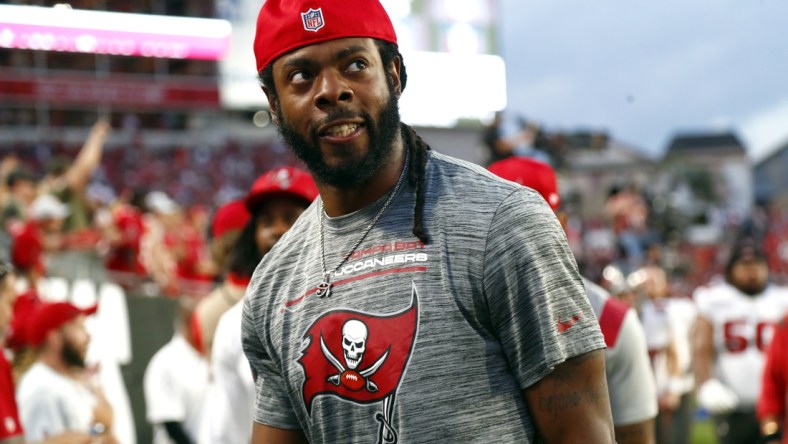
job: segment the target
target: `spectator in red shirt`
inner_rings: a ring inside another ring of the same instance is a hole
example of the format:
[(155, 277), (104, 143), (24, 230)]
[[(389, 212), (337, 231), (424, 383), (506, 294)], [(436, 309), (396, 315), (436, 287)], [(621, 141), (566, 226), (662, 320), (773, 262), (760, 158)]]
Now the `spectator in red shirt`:
[(769, 444), (788, 443), (788, 435), (785, 431), (785, 427), (788, 422), (788, 418), (786, 414), (786, 404), (788, 400), (788, 315), (778, 327), (777, 327), (767, 352), (762, 385), (757, 407), (757, 413), (763, 437), (762, 442)]
[(28, 287), (35, 288), (38, 281), (45, 273), (44, 254), (61, 248), (63, 244), (62, 233), (63, 220), (69, 215), (68, 207), (59, 201), (55, 196), (44, 194), (36, 198), (28, 210), (29, 220), (15, 236), (12, 243), (11, 258), (13, 264), (27, 280)]
[(110, 247), (105, 264), (113, 279), (120, 284), (128, 287), (138, 283), (143, 279), (147, 272), (140, 258), (141, 239), (145, 230), (145, 225), (143, 220), (144, 194), (138, 191), (131, 191), (129, 197), (118, 202), (112, 212), (113, 222), (106, 237), (108, 238)]

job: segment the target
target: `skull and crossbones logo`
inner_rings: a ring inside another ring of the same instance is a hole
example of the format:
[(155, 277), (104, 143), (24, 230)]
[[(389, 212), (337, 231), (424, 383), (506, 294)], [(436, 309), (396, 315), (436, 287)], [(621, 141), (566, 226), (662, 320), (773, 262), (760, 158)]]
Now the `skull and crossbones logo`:
[(352, 319), (345, 322), (342, 329), (342, 344), (345, 366), (333, 355), (326, 345), (322, 336), (320, 338), (322, 352), (326, 358), (340, 373), (328, 377), (327, 381), (337, 386), (342, 385), (353, 391), (358, 391), (365, 387), (369, 392), (373, 393), (378, 391), (377, 385), (369, 379), (383, 364), (388, 356), (388, 350), (372, 365), (363, 370), (357, 370), (366, 352), (369, 330), (363, 322), (356, 319)]

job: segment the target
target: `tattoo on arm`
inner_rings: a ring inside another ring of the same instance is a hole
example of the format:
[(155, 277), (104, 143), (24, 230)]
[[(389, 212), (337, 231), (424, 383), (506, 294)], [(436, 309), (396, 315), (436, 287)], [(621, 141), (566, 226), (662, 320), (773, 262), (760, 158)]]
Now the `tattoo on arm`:
[[(586, 376), (584, 383), (580, 384), (576, 382), (577, 375), (576, 370), (593, 356), (589, 353), (567, 361), (557, 367), (548, 377), (547, 383), (539, 388), (538, 406), (539, 410), (550, 413), (555, 417), (560, 413), (577, 407), (584, 403), (594, 404), (602, 397), (607, 395), (607, 385), (600, 384), (590, 376)], [(575, 389), (579, 385), (581, 386), (580, 390)], [(570, 387), (569, 381), (573, 382)]]

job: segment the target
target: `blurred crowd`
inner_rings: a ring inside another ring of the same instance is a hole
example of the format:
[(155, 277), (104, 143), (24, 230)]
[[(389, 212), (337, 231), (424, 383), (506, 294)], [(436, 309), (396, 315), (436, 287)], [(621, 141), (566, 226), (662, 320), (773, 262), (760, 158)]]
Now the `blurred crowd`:
[[(655, 215), (654, 196), (649, 190), (630, 183), (621, 183), (608, 190), (601, 217), (589, 220), (567, 213), (567, 236), (583, 275), (600, 285), (613, 297), (635, 309), (643, 329), (657, 392), (656, 442), (660, 444), (689, 443), (694, 422), (699, 418), (711, 417), (718, 440), (724, 444), (763, 442), (769, 443), (788, 442), (788, 436), (782, 433), (786, 409), (785, 344), (777, 343), (769, 347), (772, 335), (783, 340), (788, 303), (788, 216), (783, 209), (757, 204), (748, 215), (738, 215), (719, 207), (706, 217), (702, 228), (715, 236), (691, 236), (688, 228), (669, 227)], [(515, 159), (531, 159), (568, 174), (566, 152), (560, 136), (549, 135), (535, 122), (521, 120), (519, 130), (507, 135), (499, 114), (482, 134), (491, 170)], [(539, 189), (540, 179), (513, 179), (509, 172), (502, 177), (536, 188), (549, 201), (549, 196)]]
[[(245, 146), (229, 143), (220, 149), (198, 147), (158, 150), (138, 146), (112, 150), (105, 146), (112, 126), (100, 119), (81, 147), (41, 147), (7, 151), (0, 162), (0, 274), (3, 284), (0, 296), (0, 333), (7, 329), (5, 346), (11, 348), (21, 417), (43, 418), (47, 406), (30, 386), (69, 386), (67, 393), (46, 394), (45, 399), (63, 396), (75, 405), (74, 425), (62, 429), (90, 432), (49, 436), (38, 423), (13, 424), (14, 431), (22, 427), (37, 431), (36, 439), (58, 442), (135, 442), (132, 432), (121, 427), (123, 410), (96, 380), (96, 368), (90, 366), (86, 321), (97, 314), (97, 306), (47, 301), (50, 295), (40, 294), (41, 282), (58, 274), (51, 267), (53, 258), (94, 258), (106, 280), (128, 294), (170, 297), (179, 304), (174, 335), (152, 358), (145, 375), (146, 420), (155, 427), (154, 442), (240, 442), (248, 438), (253, 391), (249, 369), (240, 350), (240, 301), (256, 264), (317, 194), (310, 177), (298, 169), (281, 166), (294, 163), (288, 152), (279, 146)], [(568, 212), (565, 229), (583, 275), (635, 310), (644, 332), (658, 399), (657, 436), (658, 443), (687, 443), (698, 412), (714, 416), (722, 442), (742, 442), (760, 433), (754, 416), (765, 360), (766, 343), (788, 306), (788, 290), (778, 284), (788, 283), (788, 217), (778, 210), (757, 207), (748, 218), (716, 220), (723, 235), (720, 242), (693, 243), (687, 237), (671, 235), (654, 222), (649, 194), (632, 185), (610, 189), (601, 220), (583, 220)], [(524, 133), (504, 142), (500, 133), (488, 130), (482, 135), (491, 150), (491, 161), (524, 156), (556, 166), (561, 165), (534, 123), (524, 124)], [(47, 369), (65, 369), (75, 365), (80, 371), (67, 381)], [(755, 431), (739, 440), (730, 430), (751, 430)], [(26, 332), (24, 325), (38, 326)]]
[(126, 149), (108, 149), (105, 145), (111, 127), (107, 121), (101, 120), (94, 125), (84, 145), (77, 147), (41, 145), (33, 149), (21, 147), (6, 152), (0, 163), (0, 223), (0, 257), (12, 262), (19, 271), (32, 278), (46, 274), (46, 262), (51, 256), (66, 252), (77, 252), (94, 257), (103, 262), (112, 279), (127, 288), (171, 295), (200, 295), (218, 276), (218, 267), (210, 258), (208, 243), (211, 237), (210, 218), (220, 205), (245, 194), (258, 172), (293, 162), (287, 151), (276, 145), (243, 146), (229, 142), (221, 148), (178, 148), (151, 150), (141, 146), (131, 146)]

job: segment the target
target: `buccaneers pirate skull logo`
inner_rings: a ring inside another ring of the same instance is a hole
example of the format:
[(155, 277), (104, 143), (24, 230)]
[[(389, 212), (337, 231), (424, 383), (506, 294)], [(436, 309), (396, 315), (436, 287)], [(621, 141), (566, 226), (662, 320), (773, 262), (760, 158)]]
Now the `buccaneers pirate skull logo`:
[(351, 319), (346, 322), (342, 329), (342, 345), (346, 367), (342, 365), (327, 347), (321, 335), (321, 348), (327, 360), (336, 368), (339, 373), (328, 377), (327, 380), (337, 386), (342, 385), (353, 391), (358, 391), (365, 387), (370, 393), (378, 392), (378, 387), (370, 378), (384, 363), (388, 355), (388, 350), (372, 365), (364, 370), (356, 371), (365, 353), (368, 330), (365, 324), (361, 320)]
[(364, 405), (382, 405), (382, 411), (370, 415), (370, 420), (376, 420), (379, 424), (378, 443), (397, 443), (397, 431), (393, 423), (393, 416), (396, 394), (410, 359), (416, 340), (418, 324), (418, 296), (414, 285), (412, 291), (412, 301), (409, 307), (396, 313), (384, 315), (376, 315), (350, 310), (337, 310), (328, 312), (319, 317), (307, 330), (303, 337), (305, 346), (298, 362), (304, 372), (302, 394), (307, 412), (311, 415), (312, 407), (316, 398), (327, 395), (352, 403)]

